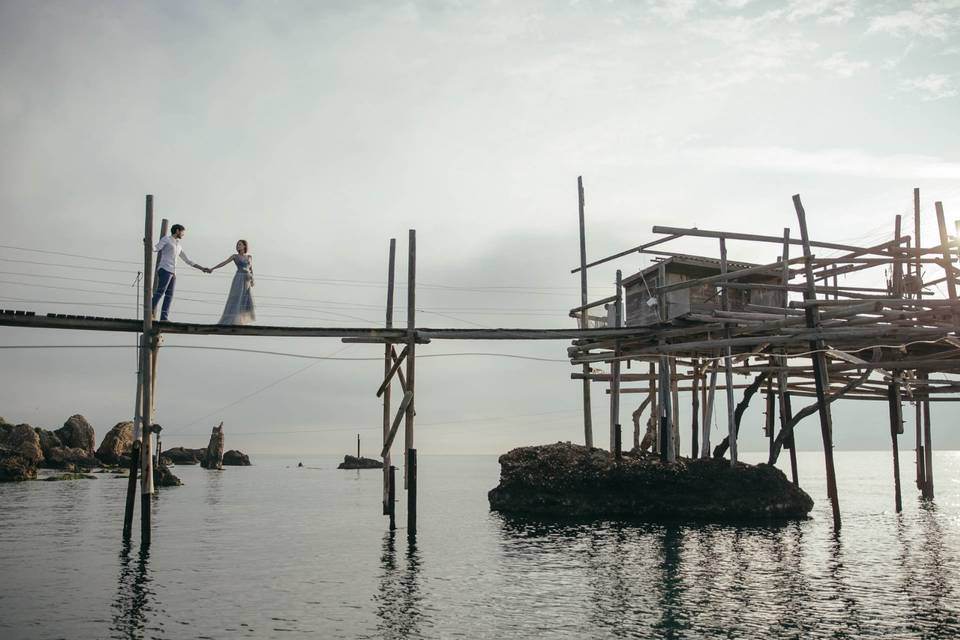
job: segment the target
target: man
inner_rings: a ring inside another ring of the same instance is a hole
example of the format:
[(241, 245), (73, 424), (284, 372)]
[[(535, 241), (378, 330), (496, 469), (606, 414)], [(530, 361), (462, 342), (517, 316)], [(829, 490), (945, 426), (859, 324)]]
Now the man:
[(180, 243), (185, 231), (185, 226), (178, 224), (171, 226), (171, 234), (160, 239), (154, 249), (159, 252), (156, 290), (153, 295), (151, 308), (155, 318), (157, 305), (162, 296), (164, 299), (160, 317), (160, 321), (167, 321), (175, 287), (176, 273), (176, 261), (178, 257), (191, 266), (210, 274), (212, 270), (201, 266), (191, 261), (183, 251)]

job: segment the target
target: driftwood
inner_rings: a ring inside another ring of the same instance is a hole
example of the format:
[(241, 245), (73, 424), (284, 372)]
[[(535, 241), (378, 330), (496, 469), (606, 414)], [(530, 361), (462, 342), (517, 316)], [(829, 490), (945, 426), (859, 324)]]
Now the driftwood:
[[(740, 423), (752, 397), (759, 389), (769, 376), (768, 372), (761, 372), (745, 390), (743, 398), (738, 404), (734, 412), (735, 435), (739, 433)], [(729, 436), (726, 436), (715, 448), (713, 452), (713, 457), (718, 459), (723, 457), (729, 447)]]

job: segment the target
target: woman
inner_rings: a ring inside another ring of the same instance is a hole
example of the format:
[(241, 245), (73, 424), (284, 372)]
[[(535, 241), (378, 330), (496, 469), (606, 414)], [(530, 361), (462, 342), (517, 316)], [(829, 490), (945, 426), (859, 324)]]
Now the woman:
[(237, 267), (237, 271), (233, 279), (223, 314), (219, 321), (220, 325), (241, 325), (249, 323), (255, 320), (255, 310), (251, 290), (254, 283), (252, 265), (252, 257), (248, 253), (248, 242), (242, 239), (237, 241), (236, 248), (236, 253), (210, 269), (211, 272), (233, 261)]

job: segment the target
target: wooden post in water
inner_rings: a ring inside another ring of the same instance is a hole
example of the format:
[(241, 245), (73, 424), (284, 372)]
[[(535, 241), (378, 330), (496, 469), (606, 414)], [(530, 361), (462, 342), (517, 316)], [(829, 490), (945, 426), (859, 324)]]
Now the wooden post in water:
[[(781, 362), (777, 374), (777, 390), (780, 420), (781, 429), (785, 429), (792, 419), (792, 410), (790, 396), (788, 389), (788, 376), (785, 370), (787, 363), (787, 357), (785, 352), (780, 358)], [(789, 434), (785, 440), (784, 445), (789, 451), (792, 480), (794, 485), (799, 487), (795, 441), (793, 429), (791, 428)]]
[[(385, 322), (385, 328), (390, 329), (393, 325), (393, 316), (395, 265), (396, 240), (391, 237), (389, 247), (387, 294)], [(391, 476), (394, 472), (394, 467), (391, 466), (391, 455), (388, 451), (383, 460), (383, 515), (390, 515), (392, 523), (394, 516), (390, 494), (391, 488)], [(383, 444), (386, 444), (391, 425), (391, 390), (392, 384), (387, 384), (383, 394), (383, 413), (382, 417), (383, 437)], [(392, 354), (393, 346), (390, 342), (385, 344), (384, 374), (385, 378), (392, 369)]]
[[(407, 346), (406, 375), (407, 391), (415, 394), (415, 355), (416, 343), (415, 316), (416, 249), (416, 230), (410, 229), (408, 236), (408, 265), (407, 318), (408, 342)], [(406, 407), (405, 420), (406, 480), (406, 486), (408, 493), (408, 536), (416, 536), (417, 512), (416, 490), (417, 482), (416, 451), (414, 446), (415, 395)]]
[(388, 486), (387, 489), (387, 515), (389, 515), (389, 530), (393, 532), (396, 528), (395, 514), (396, 494), (396, 466), (390, 465), (387, 469)]
[(932, 460), (932, 455), (933, 451), (932, 446), (931, 421), (930, 410), (928, 374), (924, 371), (921, 375), (921, 380), (923, 384), (923, 393), (922, 400), (923, 404), (924, 456), (925, 461), (924, 476), (924, 488), (922, 493), (922, 497), (929, 500), (934, 499), (934, 482)]
[[(826, 396), (826, 391), (829, 381), (823, 340), (817, 339), (810, 342), (810, 348), (812, 355), (817, 403), (820, 419), (825, 462), (828, 493), (831, 503), (834, 528), (838, 532), (841, 527), (841, 522), (833, 454), (832, 427), (832, 416)], [(813, 276), (812, 257), (804, 209), (799, 194), (792, 196), (798, 218), (804, 255), (806, 259), (804, 266), (806, 279), (804, 297), (805, 301), (810, 302), (816, 301), (815, 281)], [(818, 329), (820, 325), (818, 307), (814, 304), (808, 304), (805, 308), (806, 324), (809, 329)]]
[(125, 506), (123, 529), (123, 540), (129, 540), (132, 533), (132, 524), (135, 505), (137, 474), (140, 463), (140, 444), (142, 437), (141, 427), (143, 391), (144, 349), (142, 336), (140, 336), (137, 350), (138, 362), (135, 409), (133, 424), (133, 441), (130, 454), (129, 474)]
[(888, 398), (893, 461), (895, 490), (895, 509), (898, 514), (902, 511), (901, 484), (899, 461), (898, 435), (902, 430), (902, 407), (898, 379), (900, 371), (891, 371), (892, 378), (888, 385)]
[(144, 253), (142, 357), (143, 363), (142, 372), (141, 435), (140, 457), (141, 467), (141, 545), (149, 545), (151, 541), (151, 497), (154, 491), (151, 444), (151, 427), (153, 423), (153, 378), (155, 355), (154, 347), (155, 339), (152, 317), (153, 269), (153, 195), (146, 195), (144, 246)]
[[(620, 406), (620, 360), (614, 360), (611, 364), (610, 389), (610, 411), (609, 422), (610, 450), (615, 451), (616, 425), (620, 423), (619, 414)], [(616, 270), (616, 300), (614, 304), (614, 323), (617, 328), (621, 327), (622, 315), (622, 306), (621, 302), (622, 292), (622, 271)], [(614, 356), (620, 356), (619, 339), (615, 343)]]
[[(921, 399), (916, 399), (915, 404), (915, 420), (916, 442), (915, 447), (917, 486), (923, 496), (926, 492), (925, 467), (926, 467), (925, 454), (922, 438), (922, 425), (923, 421)], [(922, 282), (921, 265), (921, 255), (919, 251), (922, 247), (920, 232), (921, 228), (920, 211), (920, 188), (913, 188), (914, 221), (914, 244), (918, 250), (914, 262), (914, 272), (918, 285)], [(918, 301), (922, 300), (921, 287), (917, 288), (916, 297)]]
[(407, 449), (407, 465), (409, 468), (407, 494), (408, 492), (407, 509), (407, 530), (409, 538), (415, 538), (417, 531), (417, 451), (415, 448)]
[(704, 416), (702, 430), (700, 457), (705, 459), (710, 457), (710, 432), (714, 409), (716, 387), (718, 372), (718, 362), (714, 359), (711, 369), (709, 387), (705, 404)]
[[(734, 394), (732, 374), (732, 349), (728, 345), (725, 349), (725, 356), (724, 360), (726, 397), (728, 425), (728, 437), (731, 467), (735, 467), (738, 459), (737, 434), (734, 412), (735, 412)], [(719, 241), (720, 245), (721, 274), (726, 274), (728, 269), (725, 238), (721, 237)], [(725, 280), (721, 290), (723, 311), (730, 311), (728, 288)], [(725, 336), (729, 338), (731, 334), (728, 327), (725, 331)]]
[[(580, 272), (581, 294), (581, 305), (585, 307), (588, 303), (585, 234), (585, 201), (582, 176), (578, 178), (579, 212), (580, 248)], [(593, 447), (591, 397), (591, 393), (589, 376), (590, 372), (590, 365), (584, 362), (582, 369), (584, 375), (583, 384), (584, 442), (588, 449)], [(588, 328), (588, 310), (584, 308), (581, 312), (580, 325), (581, 330)]]
[(677, 360), (674, 358), (670, 360), (670, 375), (671, 385), (670, 389), (672, 402), (671, 409), (670, 450), (670, 460), (675, 461), (680, 455), (679, 418), (679, 394), (678, 373)]

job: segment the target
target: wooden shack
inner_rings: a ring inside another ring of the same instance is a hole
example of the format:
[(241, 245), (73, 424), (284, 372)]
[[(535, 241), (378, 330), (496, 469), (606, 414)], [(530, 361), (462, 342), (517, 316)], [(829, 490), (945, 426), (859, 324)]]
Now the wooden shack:
[[(662, 286), (719, 275), (721, 271), (720, 260), (701, 256), (684, 255), (667, 257), (622, 280), (625, 292), (625, 326), (648, 326), (683, 318), (691, 314), (709, 314), (721, 309), (721, 287), (717, 284), (707, 284), (660, 293), (656, 290)], [(778, 289), (751, 288), (747, 289), (729, 289), (730, 311), (745, 310), (748, 304), (783, 308), (786, 304), (786, 292)], [(734, 282), (777, 286), (782, 284), (780, 276), (771, 274), (754, 274), (741, 277)], [(727, 261), (727, 271), (731, 272), (758, 266), (751, 263)]]

